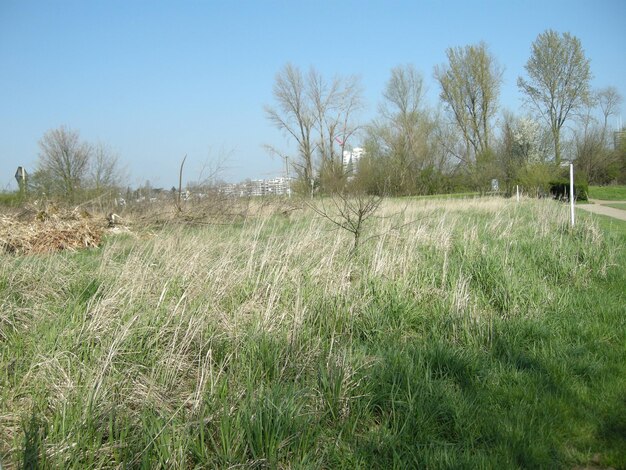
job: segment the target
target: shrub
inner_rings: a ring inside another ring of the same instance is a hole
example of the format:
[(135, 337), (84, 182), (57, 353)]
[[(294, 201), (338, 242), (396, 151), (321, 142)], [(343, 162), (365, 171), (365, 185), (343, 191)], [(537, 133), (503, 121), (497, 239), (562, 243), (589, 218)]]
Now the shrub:
[[(569, 199), (570, 183), (568, 179), (558, 179), (550, 182), (550, 194), (556, 199)], [(575, 177), (574, 186), (574, 194), (575, 200), (582, 201), (588, 201), (588, 186), (587, 182), (581, 179), (577, 181)]]
[(544, 195), (549, 192), (550, 186), (550, 182), (557, 177), (556, 169), (552, 163), (528, 163), (519, 169), (516, 183), (520, 185), (529, 195)]

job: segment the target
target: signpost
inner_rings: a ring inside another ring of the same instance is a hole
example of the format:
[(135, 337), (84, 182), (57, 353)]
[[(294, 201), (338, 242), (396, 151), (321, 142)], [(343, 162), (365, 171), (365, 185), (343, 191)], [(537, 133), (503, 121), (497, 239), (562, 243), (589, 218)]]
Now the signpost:
[(570, 187), (569, 196), (570, 202), (571, 222), (571, 226), (574, 227), (575, 223), (575, 218), (574, 203), (575, 199), (574, 190), (574, 174), (573, 163), (570, 163)]
[(26, 190), (26, 185), (27, 173), (25, 169), (21, 166), (18, 166), (17, 170), (15, 174), (15, 177), (18, 183), (20, 194), (24, 194)]

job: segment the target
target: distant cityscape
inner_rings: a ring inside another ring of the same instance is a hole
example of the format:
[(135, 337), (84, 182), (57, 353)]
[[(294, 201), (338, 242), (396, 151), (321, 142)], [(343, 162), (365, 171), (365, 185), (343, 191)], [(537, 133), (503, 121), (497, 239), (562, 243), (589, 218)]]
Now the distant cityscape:
[[(228, 183), (220, 185), (217, 189), (222, 193), (229, 196), (245, 197), (250, 196), (274, 196), (290, 195), (292, 190), (291, 184), (294, 179), (289, 176), (283, 176), (266, 179), (260, 179), (250, 180), (238, 183)], [(344, 150), (342, 161), (344, 170), (348, 175), (355, 171), (357, 163), (361, 159), (365, 152), (363, 148), (357, 147), (351, 150)]]
[(228, 196), (245, 197), (250, 196), (291, 195), (291, 184), (292, 178), (288, 177), (274, 177), (276, 178), (250, 180), (239, 183), (225, 183), (217, 187), (219, 192)]
[[(292, 192), (292, 183), (297, 179), (288, 175), (262, 179), (248, 180), (236, 183), (219, 183), (213, 189), (226, 196), (233, 197), (285, 196), (290, 196)], [(125, 194), (120, 193), (116, 200), (116, 205), (124, 205), (129, 201), (133, 200), (137, 202), (156, 202), (177, 193), (177, 187), (172, 187), (169, 191), (163, 188), (153, 188), (147, 181), (146, 186), (132, 190), (128, 188)], [(356, 171), (359, 160), (364, 156), (365, 152), (363, 148), (357, 147), (351, 150), (343, 150), (342, 163), (345, 174), (351, 178)], [(200, 187), (191, 186), (181, 193), (182, 200), (201, 199), (208, 196)], [(16, 172), (15, 177), (21, 187), (26, 185), (27, 171), (20, 165)]]

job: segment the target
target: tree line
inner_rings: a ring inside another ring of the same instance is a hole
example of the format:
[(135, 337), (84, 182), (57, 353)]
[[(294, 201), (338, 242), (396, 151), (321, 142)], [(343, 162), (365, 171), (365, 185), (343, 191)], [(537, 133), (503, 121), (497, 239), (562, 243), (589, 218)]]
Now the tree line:
[[(440, 106), (433, 108), (424, 101), (424, 77), (412, 64), (392, 68), (375, 118), (370, 123), (359, 123), (357, 118), (364, 105), (362, 91), (357, 77), (336, 77), (329, 81), (313, 68), (306, 74), (290, 63), (277, 73), (273, 90), (274, 104), (264, 108), (269, 121), (288, 136), (295, 145), (295, 154), (289, 154), (270, 146), (270, 151), (284, 158), (297, 175), (297, 186), (303, 194), (318, 191), (330, 193), (347, 188), (382, 195), (428, 194), (464, 190), (485, 192), (492, 189), (492, 181), (497, 180), (502, 191), (509, 192), (518, 184), (530, 191), (546, 192), (549, 184), (563, 175), (563, 159), (574, 161), (578, 178), (594, 184), (626, 183), (626, 139), (615, 140), (609, 121), (618, 114), (622, 98), (614, 86), (592, 91), (590, 63), (578, 38), (570, 34), (548, 30), (538, 36), (532, 45), (524, 76), (518, 78), (517, 85), (524, 99), (525, 115), (500, 110), (499, 98), (504, 70), (485, 43), (446, 49), (446, 63), (435, 66), (433, 76), (439, 89)], [(353, 167), (343, 161), (344, 151), (361, 146), (364, 154)]]
[[(525, 103), (525, 115), (500, 109), (499, 101), (503, 68), (484, 42), (446, 49), (446, 62), (434, 67), (433, 76), (439, 90), (439, 105), (435, 108), (426, 103), (423, 75), (412, 65), (397, 66), (391, 70), (375, 118), (365, 124), (357, 119), (365, 104), (359, 79), (355, 76), (326, 78), (312, 67), (306, 74), (293, 64), (286, 64), (276, 75), (273, 90), (274, 103), (264, 108), (270, 124), (287, 134), (296, 151), (288, 153), (275, 146), (267, 145), (268, 151), (285, 159), (286, 166), (297, 174), (292, 189), (302, 194), (331, 193), (349, 190), (376, 195), (410, 195), (470, 191), (488, 192), (494, 180), (499, 182), (499, 190), (510, 194), (518, 184), (530, 192), (544, 193), (566, 171), (561, 165), (564, 158), (574, 162), (578, 179), (593, 184), (626, 183), (626, 137), (618, 139), (609, 122), (619, 113), (622, 97), (614, 86), (592, 91), (590, 63), (578, 38), (570, 34), (548, 30), (538, 36), (532, 45), (524, 76), (518, 78), (517, 84)], [(45, 133), (39, 143), (40, 151), (35, 171), (28, 178), (28, 190), (37, 194), (75, 201), (117, 195), (125, 180), (118, 156), (105, 144), (84, 142), (77, 131), (62, 126)], [(358, 161), (344, 162), (344, 155), (356, 147), (362, 148)]]

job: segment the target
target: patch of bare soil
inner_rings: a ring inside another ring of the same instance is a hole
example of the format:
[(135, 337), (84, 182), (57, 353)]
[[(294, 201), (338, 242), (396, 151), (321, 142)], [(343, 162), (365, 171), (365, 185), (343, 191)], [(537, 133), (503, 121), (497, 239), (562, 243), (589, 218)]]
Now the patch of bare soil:
[(591, 460), (588, 464), (580, 466), (576, 466), (571, 470), (617, 470), (612, 467), (606, 467), (601, 464), (601, 458), (600, 454), (594, 454)]

